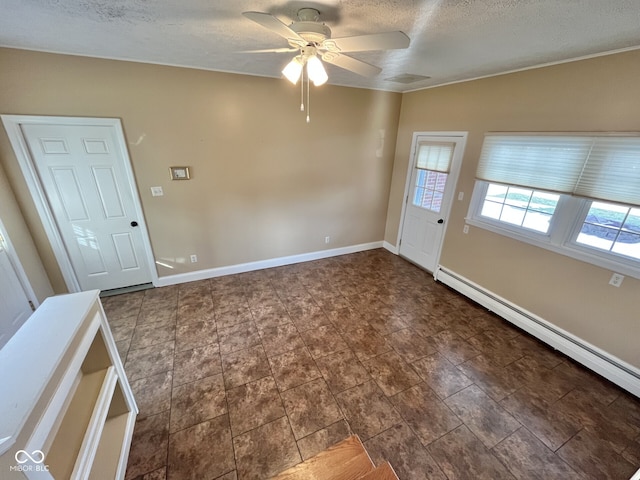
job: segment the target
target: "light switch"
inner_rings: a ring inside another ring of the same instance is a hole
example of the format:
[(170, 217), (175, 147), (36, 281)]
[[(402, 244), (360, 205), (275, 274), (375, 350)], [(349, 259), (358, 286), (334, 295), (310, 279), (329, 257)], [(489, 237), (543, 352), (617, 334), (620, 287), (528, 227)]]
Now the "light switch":
[(156, 197), (157, 196), (163, 196), (163, 190), (161, 186), (150, 187), (152, 195), (152, 196)]

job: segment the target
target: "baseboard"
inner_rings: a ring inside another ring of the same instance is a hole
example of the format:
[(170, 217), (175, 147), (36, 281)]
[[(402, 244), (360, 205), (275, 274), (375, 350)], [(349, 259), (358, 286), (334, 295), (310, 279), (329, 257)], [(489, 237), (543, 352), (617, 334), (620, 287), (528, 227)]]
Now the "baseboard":
[(142, 284), (136, 285), (101, 291), (99, 296), (102, 298), (118, 295), (126, 293), (131, 293), (152, 288), (154, 287), (153, 283), (146, 283)]
[(398, 255), (399, 251), (398, 247), (395, 246), (386, 241), (383, 241), (382, 247), (392, 253)]
[(227, 275), (235, 274), (304, 262), (332, 257), (364, 251), (383, 247), (383, 242), (380, 241), (332, 249), (265, 260), (215, 268), (161, 277), (157, 281), (156, 286), (159, 287), (172, 285), (201, 280)]
[(468, 279), (438, 265), (434, 277), (439, 281), (478, 303), (552, 347), (556, 349), (636, 396), (640, 398), (640, 370), (607, 352), (564, 330), (536, 315), (514, 304)]

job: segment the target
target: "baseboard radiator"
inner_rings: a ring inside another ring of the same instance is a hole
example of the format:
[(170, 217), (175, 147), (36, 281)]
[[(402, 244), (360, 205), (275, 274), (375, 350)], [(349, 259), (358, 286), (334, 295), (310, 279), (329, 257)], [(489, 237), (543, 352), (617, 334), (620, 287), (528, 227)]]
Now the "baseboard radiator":
[(640, 370), (591, 344), (524, 309), (489, 291), (477, 284), (439, 265), (434, 274), (435, 279), (448, 286), (481, 305), (557, 350), (561, 352), (636, 396), (640, 398)]

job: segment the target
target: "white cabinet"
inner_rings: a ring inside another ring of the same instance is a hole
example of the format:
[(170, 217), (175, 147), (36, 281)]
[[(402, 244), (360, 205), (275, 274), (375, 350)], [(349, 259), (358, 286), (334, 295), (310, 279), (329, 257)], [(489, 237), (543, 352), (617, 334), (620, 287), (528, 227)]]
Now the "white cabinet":
[(96, 290), (53, 297), (46, 300), (0, 351), (0, 479), (120, 479), (124, 477), (137, 408)]

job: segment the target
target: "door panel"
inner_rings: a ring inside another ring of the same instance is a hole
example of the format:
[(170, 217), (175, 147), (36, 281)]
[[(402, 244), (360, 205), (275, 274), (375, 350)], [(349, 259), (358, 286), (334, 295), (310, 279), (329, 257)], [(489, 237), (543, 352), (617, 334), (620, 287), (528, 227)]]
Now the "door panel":
[(121, 233), (112, 235), (114, 247), (119, 259), (121, 269), (124, 270), (136, 269), (140, 267), (137, 261), (133, 239), (129, 233)]
[(421, 249), (421, 253), (424, 255), (433, 256), (435, 253), (438, 238), (441, 228), (439, 224), (435, 223), (427, 222), (425, 228), (425, 232), (423, 238)]
[(75, 273), (82, 290), (95, 289), (106, 290), (151, 282), (150, 267), (147, 263), (141, 229), (131, 226), (131, 221), (138, 221), (133, 197), (134, 187), (129, 184), (124, 168), (125, 160), (117, 152), (117, 132), (113, 126), (93, 125), (82, 126), (76, 125), (21, 124), (21, 128)]
[(108, 144), (104, 140), (100, 139), (83, 139), (83, 143), (85, 148), (85, 152), (88, 154), (108, 154), (109, 152)]
[(114, 172), (112, 168), (95, 167), (91, 170), (98, 190), (98, 195), (101, 201), (105, 218), (121, 218), (125, 216), (125, 212), (121, 200), (121, 196), (118, 190)]
[(75, 171), (70, 168), (50, 168), (53, 185), (56, 191), (51, 193), (56, 193), (61, 203), (62, 209), (66, 215), (67, 220), (72, 221), (85, 221), (90, 219), (79, 186)]
[(76, 228), (75, 234), (79, 252), (82, 258), (85, 274), (89, 276), (102, 275), (107, 274), (107, 270), (104, 259), (101, 252), (102, 250), (97, 237), (91, 234), (91, 232), (85, 233)]
[(447, 136), (426, 134), (414, 134), (412, 149), (412, 156), (409, 167), (406, 202), (401, 232), (399, 253), (403, 256), (433, 273), (437, 266), (441, 249), (463, 151), (466, 135)]
[(69, 150), (66, 143), (63, 139), (56, 139), (40, 138), (40, 142), (42, 149), (45, 154), (68, 154)]
[(27, 319), (31, 315), (32, 311), (29, 300), (2, 244), (0, 239), (0, 349), (6, 343)]
[(405, 217), (405, 227), (403, 231), (402, 242), (405, 246), (405, 248), (418, 249), (419, 247), (419, 232), (421, 224), (422, 223), (419, 215), (417, 215), (413, 212), (408, 211)]

